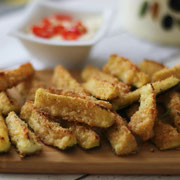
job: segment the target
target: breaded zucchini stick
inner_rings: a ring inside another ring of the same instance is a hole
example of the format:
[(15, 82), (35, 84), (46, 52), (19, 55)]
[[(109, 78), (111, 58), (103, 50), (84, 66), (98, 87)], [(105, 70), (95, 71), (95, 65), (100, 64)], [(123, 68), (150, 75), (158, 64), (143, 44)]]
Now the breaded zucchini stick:
[(150, 78), (152, 78), (153, 74), (167, 67), (164, 66), (164, 65), (158, 62), (151, 60), (146, 60), (146, 59), (142, 61), (139, 65), (139, 69), (143, 72), (149, 75)]
[(103, 70), (104, 72), (112, 75), (116, 77), (125, 83), (132, 85), (139, 88), (146, 84), (150, 81), (150, 79), (148, 75), (140, 71), (138, 67), (129, 60), (122, 57), (120, 57), (116, 55), (111, 55), (108, 63), (104, 66)]
[(89, 95), (89, 93), (74, 79), (71, 75), (63, 66), (60, 65), (55, 68), (52, 80), (54, 86), (57, 88), (73, 91), (77, 93), (79, 93), (83, 95)]
[(98, 134), (89, 127), (82, 125), (74, 123), (69, 123), (68, 127), (74, 132), (77, 140), (78, 145), (84, 149), (90, 149), (96, 147), (100, 145), (100, 138)]
[(97, 98), (101, 99), (102, 100), (110, 100), (115, 98), (119, 96), (119, 91), (117, 87), (110, 83), (106, 81), (102, 81), (101, 79), (97, 78), (92, 78), (90, 79), (84, 83), (83, 82), (83, 87), (87, 89), (91, 94)]
[(14, 99), (13, 99), (9, 96), (8, 92), (3, 91), (1, 92), (0, 93), (0, 112), (4, 115), (8, 115), (8, 113), (12, 111), (19, 112), (20, 108), (18, 104), (16, 103)]
[(51, 121), (50, 122), (50, 118), (46, 116), (46, 114), (40, 111), (35, 107), (34, 108), (33, 102), (29, 101), (27, 101), (25, 105), (22, 107), (21, 112), (21, 118), (25, 120), (28, 124), (40, 138), (42, 141), (44, 143), (48, 145), (54, 146), (62, 150), (63, 150), (76, 144), (76, 138), (74, 134), (71, 130), (67, 129), (61, 127), (59, 123)]
[(126, 109), (125, 110), (126, 115), (129, 120), (139, 109), (139, 105), (140, 107), (139, 103), (135, 103), (131, 105)]
[(20, 66), (20, 67), (14, 70), (11, 70), (0, 72), (0, 91), (3, 91), (9, 88), (11, 88), (33, 76), (34, 74), (34, 70), (33, 66), (29, 63), (27, 63)]
[[(60, 65), (55, 68), (52, 81), (53, 81), (54, 86), (58, 88), (63, 89), (69, 90), (80, 94), (85, 96), (83, 97), (88, 99), (92, 98), (88, 96), (91, 95), (77, 82), (65, 68)], [(68, 127), (74, 132), (76, 136), (77, 142), (79, 145), (81, 147), (85, 149), (89, 149), (100, 145), (100, 139), (98, 134), (91, 129), (83, 125), (79, 125), (75, 123), (68, 123)], [(94, 100), (94, 98), (91, 99)], [(86, 97), (87, 96), (89, 97)]]
[(177, 129), (172, 126), (169, 124), (165, 123), (160, 120), (157, 120), (155, 124), (154, 130), (155, 134), (152, 140), (157, 147), (161, 150), (165, 150), (172, 149), (180, 147), (180, 133), (178, 133)]
[(8, 131), (7, 127), (6, 126), (5, 121), (2, 115), (0, 113), (0, 153), (9, 151), (11, 144), (9, 140)]
[(138, 101), (140, 97), (140, 89), (138, 89), (134, 91), (128, 93), (122, 97), (119, 97), (111, 101), (113, 108), (113, 110), (116, 110), (121, 109), (133, 103)]
[[(140, 88), (136, 90), (128, 93), (122, 97), (117, 98), (113, 100), (112, 101), (113, 109), (116, 110), (121, 109), (139, 100), (140, 96), (140, 92), (141, 88)], [(179, 84), (180, 81), (176, 78), (174, 77), (170, 77), (164, 80), (160, 81), (159, 81), (152, 83), (154, 90), (155, 94), (159, 94)]]
[(115, 118), (115, 115), (109, 109), (105, 109), (105, 108), (98, 105), (94, 102), (89, 100), (74, 96), (62, 95), (64, 94), (60, 95), (62, 91), (59, 91), (59, 94), (55, 94), (51, 93), (47, 90), (43, 89), (39, 89), (36, 91), (35, 102), (35, 106), (43, 110), (45, 110), (49, 112), (52, 116), (58, 116), (62, 117), (62, 119), (70, 121), (73, 121), (87, 124), (90, 126), (94, 126), (104, 128), (110, 127), (114, 122)]
[(126, 121), (120, 116), (118, 114), (116, 117), (116, 121), (114, 125), (106, 130), (105, 132), (108, 139), (111, 144), (111, 145), (113, 149), (117, 155), (127, 155), (133, 153), (137, 151), (137, 143), (135, 138), (129, 129), (128, 129)]
[(171, 68), (166, 68), (159, 71), (154, 74), (152, 78), (153, 81), (156, 81), (165, 79), (171, 76), (173, 76), (179, 79), (180, 79), (180, 64), (177, 65)]
[(105, 107), (106, 108), (111, 109), (112, 107), (112, 105), (108, 102), (99, 100), (89, 95), (91, 94), (80, 85), (82, 84), (79, 84), (63, 66), (60, 65), (56, 67), (54, 72), (52, 82), (53, 80), (53, 84), (56, 88), (63, 89), (70, 91), (72, 91), (79, 94), (80, 96), (84, 96), (84, 98), (91, 100), (100, 105)]
[(155, 120), (157, 116), (156, 103), (155, 97), (155, 93), (152, 85), (149, 84), (141, 89), (141, 93), (140, 104), (139, 110), (132, 116), (128, 125), (132, 132), (138, 135), (144, 141), (146, 141), (153, 137), (154, 134), (153, 129)]
[(102, 83), (106, 82), (106, 85), (108, 82), (111, 87), (112, 85), (117, 89), (118, 87), (119, 95), (120, 96), (121, 96), (129, 92), (131, 87), (126, 84), (122, 82), (121, 82), (116, 78), (112, 76), (101, 71), (97, 68), (89, 65), (90, 66), (88, 66), (82, 71), (81, 75), (85, 82), (86, 81), (87, 81), (91, 79), (95, 79), (93, 78), (100, 80), (98, 81), (102, 81)]
[(48, 87), (48, 91), (54, 94), (57, 94), (67, 96), (79, 97), (80, 98), (92, 101), (99, 106), (100, 106), (106, 109), (112, 109), (112, 105), (108, 102), (106, 101), (98, 100), (91, 96), (85, 96), (81, 94), (73, 92), (74, 91), (69, 91), (61, 89), (49, 88)]
[(33, 154), (41, 150), (42, 150), (42, 145), (39, 143), (37, 138), (33, 132), (28, 129), (27, 124), (18, 117), (15, 113), (16, 112), (10, 112), (6, 118), (6, 122), (8, 129), (10, 137), (11, 140), (13, 144), (15, 144), (16, 147), (19, 153), (24, 156), (27, 155)]
[(169, 111), (169, 114), (171, 118), (171, 119), (176, 127), (179, 133), (180, 131), (180, 92), (172, 91), (170, 92), (166, 95), (168, 99), (166, 102), (166, 98), (164, 103), (166, 107)]
[(20, 84), (16, 87), (21, 95), (25, 100), (33, 101), (35, 97), (35, 93), (38, 88), (47, 88), (46, 84), (43, 82), (35, 80), (32, 79), (32, 80), (29, 81), (31, 82), (27, 81), (29, 82), (24, 82)]

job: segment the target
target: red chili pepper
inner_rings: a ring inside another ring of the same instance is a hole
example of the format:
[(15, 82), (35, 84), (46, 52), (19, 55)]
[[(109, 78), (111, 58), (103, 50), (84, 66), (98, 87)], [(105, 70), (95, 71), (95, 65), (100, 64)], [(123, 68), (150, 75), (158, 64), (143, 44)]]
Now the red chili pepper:
[(87, 33), (87, 30), (85, 26), (84, 27), (81, 21), (78, 21), (75, 26), (81, 34), (83, 34)]
[(56, 14), (55, 13), (54, 18), (59, 21), (59, 24), (54, 24), (52, 20), (51, 22), (50, 19), (46, 17), (42, 19), (41, 25), (37, 26), (37, 25), (32, 26), (32, 28), (31, 28), (34, 35), (35, 35), (42, 38), (50, 38), (54, 36), (55, 35), (60, 35), (65, 40), (76, 40), (82, 35), (86, 33), (87, 33), (87, 29), (80, 20), (74, 23), (70, 27), (62, 26), (64, 25), (60, 24), (60, 21), (71, 21), (74, 19), (70, 16), (61, 14)]
[(32, 29), (32, 31), (36, 36), (44, 38), (49, 38), (53, 36), (53, 35), (52, 31), (49, 30), (39, 26), (33, 26)]
[(57, 25), (53, 27), (54, 29), (54, 34), (61, 34), (65, 29), (63, 25)]
[(61, 33), (63, 34), (61, 34), (64, 40), (77, 40), (79, 38), (80, 34), (78, 32), (70, 30), (65, 30), (65, 31)]
[(56, 14), (55, 16), (56, 20), (63, 21), (72, 21), (72, 17), (67, 15), (60, 14)]
[(42, 21), (43, 26), (50, 26), (51, 24), (50, 20), (48, 18), (44, 18)]

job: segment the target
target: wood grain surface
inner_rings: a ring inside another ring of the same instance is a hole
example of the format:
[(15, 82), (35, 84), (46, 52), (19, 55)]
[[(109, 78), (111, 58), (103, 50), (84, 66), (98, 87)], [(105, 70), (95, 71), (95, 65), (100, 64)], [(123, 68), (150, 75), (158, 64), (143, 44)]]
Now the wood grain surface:
[[(139, 153), (134, 155), (121, 157), (116, 156), (113, 152), (109, 144), (106, 140), (102, 140), (100, 147), (91, 150), (85, 151), (77, 146), (73, 148), (66, 151), (61, 151), (55, 148), (43, 145), (43, 151), (39, 154), (31, 156), (21, 159), (13, 146), (9, 153), (0, 155), (0, 172), (7, 173), (39, 173), (46, 174), (44, 173), (61, 174), (101, 174), (180, 174), (180, 153), (178, 150), (164, 151), (166, 152), (158, 151), (152, 144), (148, 143), (142, 145), (139, 149)], [(37, 74), (37, 77), (50, 84), (51, 78), (51, 71), (44, 71)], [(74, 77), (78, 77), (78, 73), (73, 71)]]

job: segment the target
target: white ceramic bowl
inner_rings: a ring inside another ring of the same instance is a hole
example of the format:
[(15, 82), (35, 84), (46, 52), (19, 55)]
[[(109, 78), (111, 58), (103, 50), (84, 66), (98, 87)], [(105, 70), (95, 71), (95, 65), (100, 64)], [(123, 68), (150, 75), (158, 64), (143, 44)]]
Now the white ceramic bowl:
[[(26, 16), (24, 19), (10, 34), (19, 39), (30, 54), (36, 58), (37, 60), (42, 61), (49, 67), (51, 67), (60, 63), (64, 65), (69, 67), (73, 67), (77, 66), (82, 63), (86, 60), (93, 45), (97, 43), (105, 34), (111, 22), (112, 13), (111, 9), (92, 6), (72, 6), (65, 5), (57, 6), (55, 4), (44, 1), (36, 1), (30, 5), (27, 9)], [(95, 15), (99, 16), (103, 18), (103, 22), (99, 29), (93, 38), (89, 40), (79, 41), (81, 40), (75, 41), (66, 41), (50, 40), (36, 37), (27, 33), (27, 28), (34, 24), (38, 23), (43, 17), (48, 16), (55, 13), (65, 13), (81, 19), (81, 17)]]

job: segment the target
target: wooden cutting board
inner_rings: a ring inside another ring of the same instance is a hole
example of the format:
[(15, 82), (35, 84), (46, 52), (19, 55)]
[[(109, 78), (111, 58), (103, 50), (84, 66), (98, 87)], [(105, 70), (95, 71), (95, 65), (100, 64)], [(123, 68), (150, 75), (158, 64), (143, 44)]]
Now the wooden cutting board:
[[(43, 145), (43, 151), (39, 154), (31, 156), (21, 159), (13, 146), (9, 153), (0, 155), (0, 172), (7, 173), (40, 173), (67, 174), (71, 173), (76, 174), (88, 173), (89, 174), (180, 174), (180, 153), (178, 150), (174, 150), (162, 152), (158, 151), (154, 146), (149, 143), (144, 144), (140, 149), (139, 154), (121, 157), (116, 156), (112, 151), (111, 147), (107, 141), (103, 140), (100, 147), (91, 150), (85, 151), (78, 147), (79, 146), (73, 148), (66, 151), (61, 151), (55, 148)], [(43, 71), (37, 73), (36, 78), (45, 82), (50, 83), (51, 79), (52, 71)], [(73, 76), (78, 78), (78, 71), (73, 71)], [(155, 150), (152, 153), (152, 147)]]

